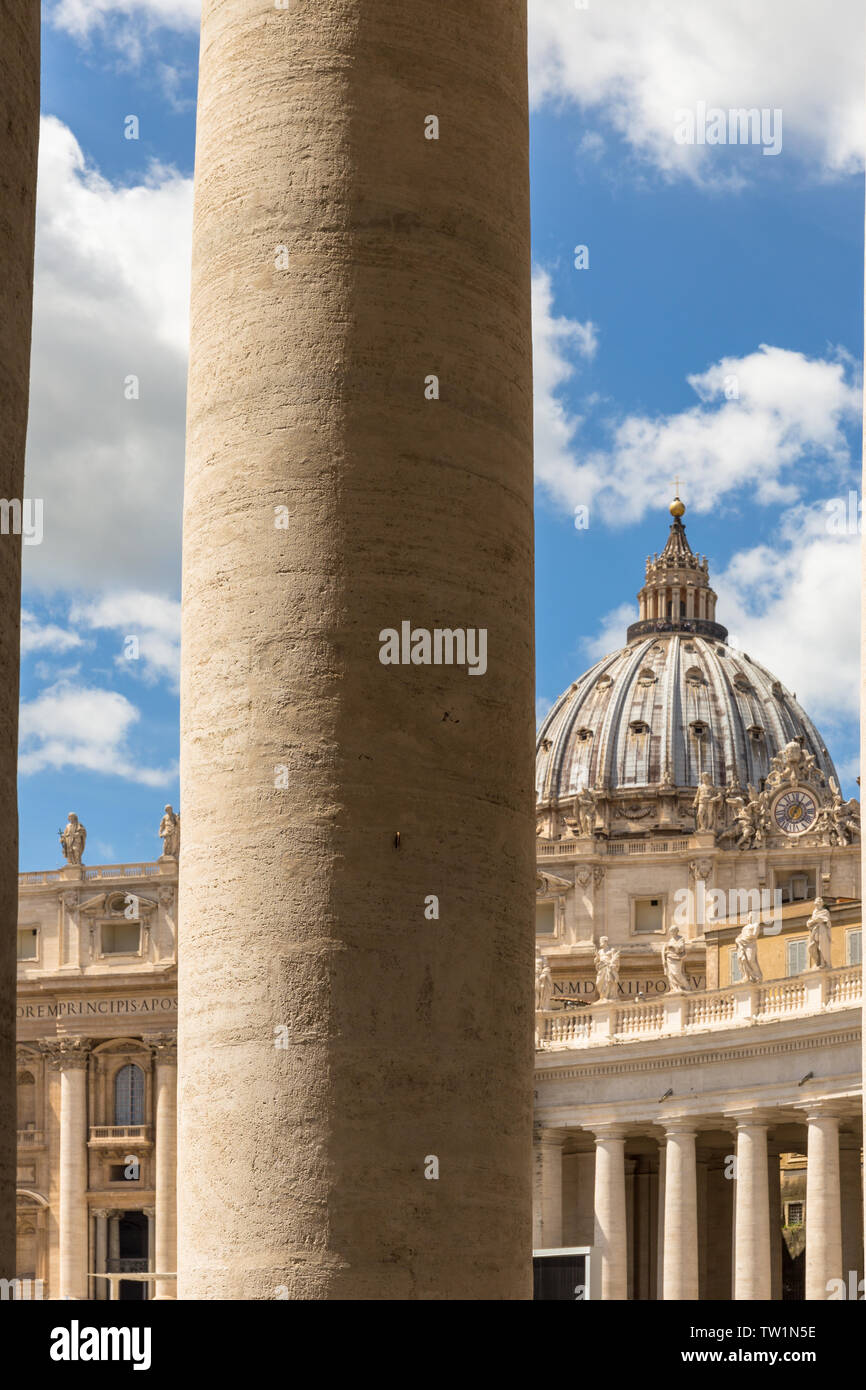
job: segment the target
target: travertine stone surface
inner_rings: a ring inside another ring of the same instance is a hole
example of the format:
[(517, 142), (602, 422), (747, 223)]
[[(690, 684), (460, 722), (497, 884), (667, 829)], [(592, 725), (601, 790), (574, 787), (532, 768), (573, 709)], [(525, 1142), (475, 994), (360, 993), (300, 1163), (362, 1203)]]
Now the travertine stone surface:
[[(534, 835), (530, 303), (525, 1), (323, 0), (279, 10), (268, 0), (204, 0), (198, 121), (184, 550), (181, 796), (179, 1143), (180, 1298), (529, 1298)], [(470, 676), (466, 666), (380, 664), (379, 632), (402, 625), (487, 630), (487, 673)], [(425, 378), (439, 376), (440, 399), (425, 400)], [(439, 140), (425, 139), (425, 117), (439, 118)], [(439, 919), (425, 918), (427, 896), (439, 897)]]
[[(23, 499), (24, 454), (28, 399), (39, 100), (39, 5), (30, 0), (0, 0), (0, 420), (0, 499)], [(0, 813), (3, 825), (3, 853), (0, 862), (0, 921), (14, 923), (17, 911), (17, 792), (16, 785), (19, 673), (20, 589), (21, 539), (10, 532), (0, 535), (0, 674)], [(13, 1277), (15, 1264), (15, 1173), (16, 1113), (15, 1088), (15, 932), (7, 929), (0, 934), (0, 1277)]]

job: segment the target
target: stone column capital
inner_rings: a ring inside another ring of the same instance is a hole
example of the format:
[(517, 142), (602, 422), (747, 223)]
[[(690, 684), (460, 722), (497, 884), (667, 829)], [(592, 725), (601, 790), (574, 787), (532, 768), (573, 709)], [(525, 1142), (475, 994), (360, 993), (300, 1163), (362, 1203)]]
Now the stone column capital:
[(591, 1131), (596, 1145), (612, 1141), (625, 1141), (629, 1132), (627, 1125), (613, 1123), (594, 1125)]
[(163, 1033), (148, 1036), (145, 1040), (149, 1046), (154, 1060), (157, 1064), (177, 1066), (177, 1036), (173, 1033)]
[(735, 1127), (738, 1132), (751, 1129), (761, 1129), (766, 1131), (777, 1118), (772, 1111), (756, 1108), (727, 1112), (726, 1117)]
[(78, 1069), (86, 1068), (93, 1043), (91, 1039), (79, 1037), (66, 1037), (40, 1042), (40, 1048), (46, 1055), (49, 1065), (55, 1070)]
[(91, 1215), (98, 1220), (107, 1220), (113, 1213), (111, 1209), (101, 1208), (91, 1208)]
[(682, 1137), (697, 1138), (698, 1130), (693, 1117), (674, 1117), (662, 1119), (661, 1123), (664, 1129), (666, 1138), (675, 1137)]
[(145, 1216), (149, 1218), (155, 1218), (156, 1212), (155, 1206), (142, 1206), (140, 1209)]

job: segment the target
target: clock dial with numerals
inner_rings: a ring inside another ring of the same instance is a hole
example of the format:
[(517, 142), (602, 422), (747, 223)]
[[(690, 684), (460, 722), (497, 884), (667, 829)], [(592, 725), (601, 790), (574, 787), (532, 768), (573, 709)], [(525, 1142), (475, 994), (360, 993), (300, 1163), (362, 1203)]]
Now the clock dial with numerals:
[(785, 833), (791, 835), (801, 835), (814, 824), (817, 813), (817, 806), (812, 794), (802, 789), (798, 788), (783, 792), (776, 801), (773, 808), (773, 817), (778, 827)]

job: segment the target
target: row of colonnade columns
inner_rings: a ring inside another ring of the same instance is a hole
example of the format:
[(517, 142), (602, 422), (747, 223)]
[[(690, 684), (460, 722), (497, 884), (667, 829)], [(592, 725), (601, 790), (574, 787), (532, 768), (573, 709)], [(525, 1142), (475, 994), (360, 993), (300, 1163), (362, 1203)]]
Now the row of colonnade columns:
[[(778, 1147), (769, 1145), (775, 1118), (770, 1112), (730, 1116), (734, 1152), (725, 1160), (723, 1176), (731, 1174), (730, 1243), (711, 1251), (704, 1161), (697, 1157), (702, 1131), (691, 1117), (665, 1121), (654, 1171), (658, 1228), (655, 1244), (657, 1267), (651, 1287), (666, 1300), (693, 1300), (706, 1296), (707, 1262), (721, 1258), (729, 1247), (731, 1260), (730, 1296), (737, 1300), (768, 1300), (781, 1298), (781, 1179)], [(805, 1113), (807, 1136), (805, 1297), (810, 1300), (827, 1300), (835, 1279), (847, 1282), (852, 1268), (862, 1277), (861, 1147), (857, 1136), (840, 1133), (841, 1116), (819, 1107)], [(648, 1211), (637, 1214), (626, 1149), (631, 1132), (627, 1126), (612, 1123), (594, 1126), (593, 1246), (600, 1265), (599, 1293), (604, 1300), (623, 1300), (630, 1297), (632, 1249), (637, 1220), (648, 1230)], [(563, 1154), (566, 1132), (541, 1130), (537, 1146), (540, 1180), (535, 1216), (534, 1246), (548, 1251), (563, 1247)]]

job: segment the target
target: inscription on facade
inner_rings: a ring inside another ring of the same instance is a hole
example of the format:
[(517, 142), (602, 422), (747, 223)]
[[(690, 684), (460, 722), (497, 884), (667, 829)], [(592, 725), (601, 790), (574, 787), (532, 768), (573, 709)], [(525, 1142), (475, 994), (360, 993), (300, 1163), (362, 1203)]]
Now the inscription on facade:
[(168, 996), (153, 996), (145, 998), (118, 998), (90, 1000), (61, 1000), (51, 1003), (32, 1004), (28, 1003), (18, 1004), (16, 1010), (17, 1020), (57, 1018), (100, 1015), (177, 1013), (177, 998)]

